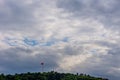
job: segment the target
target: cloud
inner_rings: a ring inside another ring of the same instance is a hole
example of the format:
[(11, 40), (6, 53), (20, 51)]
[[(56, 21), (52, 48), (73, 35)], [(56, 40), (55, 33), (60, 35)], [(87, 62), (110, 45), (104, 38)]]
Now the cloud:
[[(50, 71), (48, 70), (53, 70), (53, 68), (57, 67), (57, 63), (56, 63), (58, 59), (59, 58), (51, 53), (47, 53), (47, 50), (46, 53), (42, 48), (40, 53), (40, 51), (38, 52), (36, 52), (31, 49), (27, 49), (16, 47), (18, 48), (11, 48), (6, 50), (0, 51), (1, 52), (0, 56), (1, 56), (0, 62), (2, 63), (0, 63), (2, 66), (0, 67), (4, 69), (1, 70), (1, 73), (17, 73), (24, 72), (33, 71), (31, 72), (37, 71), (35, 72), (41, 71), (41, 67), (40, 63), (43, 62), (45, 62), (45, 70)], [(44, 51), (44, 55), (42, 52), (42, 49)]]
[(67, 1), (61, 0), (62, 1), (58, 1), (57, 4), (58, 8), (60, 8), (64, 10), (64, 12), (69, 13), (73, 14), (72, 15), (72, 18), (92, 18), (96, 20), (98, 20), (106, 25), (104, 26), (110, 29), (111, 28), (116, 30), (120, 30), (119, 27), (120, 24), (118, 23), (120, 22), (119, 15), (120, 11), (119, 9), (119, 5), (120, 1), (116, 0), (112, 1), (114, 0), (108, 0), (110, 1), (106, 0), (107, 1), (99, 0), (83, 0), (85, 1), (76, 0), (72, 1), (74, 0), (65, 0)]
[(53, 67), (56, 71), (65, 72), (74, 72), (72, 73), (80, 72), (92, 75), (110, 78), (112, 80), (118, 80), (120, 74), (119, 69), (120, 65), (115, 63), (119, 63), (120, 59), (119, 58), (119, 50), (120, 46), (119, 42), (120, 40), (119, 15), (119, 11), (118, 7), (119, 1), (117, 0), (107, 0), (105, 1), (101, 0), (95, 1), (97, 0), (83, 0), (85, 1), (77, 0), (65, 0), (67, 1), (62, 0), (58, 1), (58, 0), (51, 1), (47, 0), (18, 0), (19, 1), (11, 0), (12, 1), (6, 0), (1, 0), (0, 4), (1, 9), (0, 10), (0, 46), (2, 46), (0, 50), (0, 72), (7, 73), (17, 73), (30, 71), (34, 72), (41, 71), (40, 66), (40, 61), (45, 62), (45, 71), (49, 71), (53, 69)]

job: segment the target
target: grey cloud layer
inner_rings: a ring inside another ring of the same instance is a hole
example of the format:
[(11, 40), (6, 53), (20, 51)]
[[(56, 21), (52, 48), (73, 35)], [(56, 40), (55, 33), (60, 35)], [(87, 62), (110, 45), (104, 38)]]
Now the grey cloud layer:
[[(1, 15), (0, 23), (1, 27), (0, 28), (2, 30), (8, 30), (6, 29), (10, 30), (13, 29), (17, 30), (15, 29), (21, 30), (21, 27), (25, 27), (23, 28), (28, 27), (29, 27), (35, 23), (34, 19), (35, 21), (35, 19), (32, 13), (33, 13), (33, 12), (35, 8), (35, 4), (34, 6), (32, 5), (26, 4), (22, 1), (17, 1), (13, 0), (9, 1), (10, 0), (5, 0), (4, 2), (3, 0), (3, 5), (1, 5), (1, 8), (0, 13), (1, 11), (0, 17)], [(16, 27), (17, 25), (17, 29)]]
[[(119, 66), (120, 58), (119, 60), (120, 52), (120, 43), (119, 45), (120, 38), (119, 33), (120, 35), (120, 27), (119, 29), (120, 21), (119, 17), (120, 15), (119, 5), (120, 1), (118, 0), (89, 0), (56, 0), (52, 1), (46, 0), (17, 0), (19, 1), (13, 0), (1, 0), (0, 3), (0, 60), (0, 72), (9, 73), (23, 72), (32, 71), (40, 71), (40, 63), (41, 61), (45, 62), (45, 70), (48, 71), (52, 70), (53, 68), (58, 71), (67, 72), (81, 72), (97, 76), (106, 77), (111, 79), (109, 80), (119, 80), (120, 70), (120, 64)], [(39, 45), (42, 44), (45, 46), (34, 46), (33, 47), (34, 43)], [(18, 44), (13, 46), (9, 44)], [(7, 38), (8, 42), (5, 41)]]
[(120, 23), (119, 25), (120, 21), (119, 17), (120, 15), (120, 11), (119, 7), (120, 1), (118, 0), (108, 0), (110, 1), (106, 0), (107, 1), (101, 0), (83, 0), (85, 1), (77, 0), (69, 0), (63, 1), (65, 0), (60, 0), (59, 2), (58, 0), (58, 5), (56, 5), (60, 8), (63, 8), (65, 12), (66, 12), (66, 11), (71, 13), (73, 14), (73, 18), (78, 18), (82, 17), (86, 18), (90, 17), (100, 21), (105, 24), (107, 25), (105, 26), (114, 29), (120, 30), (119, 27)]
[(40, 63), (43, 62), (45, 62), (45, 71), (54, 70), (52, 69), (57, 67), (57, 61), (59, 58), (53, 54), (50, 54), (52, 53), (46, 51), (45, 53), (45, 50), (43, 55), (42, 50), (42, 48), (40, 53), (40, 51), (35, 53), (31, 50), (33, 49), (16, 48), (11, 48), (6, 50), (0, 51), (1, 54), (0, 55), (1, 56), (0, 61), (0, 68), (1, 70), (2, 68), (1, 73), (16, 73), (32, 71), (32, 72), (36, 71), (38, 71), (36, 72), (41, 71), (41, 67)]

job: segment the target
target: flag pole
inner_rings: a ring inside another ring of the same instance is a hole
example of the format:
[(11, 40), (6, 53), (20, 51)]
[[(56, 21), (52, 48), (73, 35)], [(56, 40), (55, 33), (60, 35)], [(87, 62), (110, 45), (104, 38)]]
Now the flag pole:
[(45, 63), (41, 62), (41, 72), (44, 72), (44, 64)]

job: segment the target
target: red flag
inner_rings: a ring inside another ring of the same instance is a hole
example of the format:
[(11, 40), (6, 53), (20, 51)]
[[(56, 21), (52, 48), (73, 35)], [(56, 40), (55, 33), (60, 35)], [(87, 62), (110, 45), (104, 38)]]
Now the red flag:
[(41, 65), (44, 65), (43, 61), (42, 63), (41, 61)]

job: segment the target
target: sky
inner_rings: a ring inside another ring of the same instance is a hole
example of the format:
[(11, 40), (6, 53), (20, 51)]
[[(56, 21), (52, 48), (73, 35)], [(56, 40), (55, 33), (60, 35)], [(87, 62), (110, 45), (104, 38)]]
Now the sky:
[(103, 77), (107, 78), (111, 80), (119, 80), (120, 78), (120, 21), (120, 7), (119, 9), (120, 0), (0, 0), (0, 73), (11, 74), (15, 73), (32, 72), (37, 72), (41, 71), (41, 67), (40, 63), (44, 61), (44, 71), (50, 71), (54, 70), (60, 72), (82, 73), (89, 74), (95, 76)]

